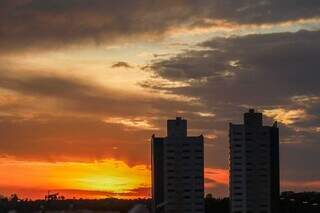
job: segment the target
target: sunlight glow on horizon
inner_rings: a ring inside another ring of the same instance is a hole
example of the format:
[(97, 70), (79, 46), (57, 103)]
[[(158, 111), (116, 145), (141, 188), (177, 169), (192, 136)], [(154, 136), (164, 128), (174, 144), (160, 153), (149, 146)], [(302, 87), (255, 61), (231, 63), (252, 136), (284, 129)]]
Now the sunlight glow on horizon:
[[(138, 165), (130, 167), (124, 162), (119, 160), (109, 159), (92, 162), (52, 162), (24, 161), (7, 158), (0, 158), (0, 175), (2, 179), (0, 186), (0, 190), (6, 197), (16, 192), (20, 198), (42, 199), (49, 191), (54, 192), (58, 192), (63, 196), (67, 198), (87, 198), (91, 199), (102, 198), (111, 198), (109, 197), (124, 199), (149, 198), (151, 195), (151, 176), (150, 166), (146, 165)], [(205, 176), (207, 180), (211, 180), (205, 185), (207, 189), (211, 188), (219, 184), (228, 185), (228, 170), (211, 168), (205, 168)]]
[[(100, 197), (133, 198), (150, 196), (147, 194), (139, 194), (139, 190), (135, 195), (135, 190), (142, 188), (150, 188), (150, 179), (149, 177), (150, 171), (148, 167), (144, 165), (139, 165), (130, 167), (124, 162), (117, 160), (106, 160), (89, 163), (75, 162), (58, 162), (54, 163), (50, 162), (22, 161), (2, 158), (0, 162), (0, 175), (2, 178), (0, 188), (12, 188), (13, 190), (26, 189), (32, 189), (39, 190), (44, 192), (48, 190), (66, 192), (74, 190), (74, 197), (77, 197), (77, 190), (81, 193), (88, 191), (89, 197)], [(10, 193), (20, 193), (13, 191)]]

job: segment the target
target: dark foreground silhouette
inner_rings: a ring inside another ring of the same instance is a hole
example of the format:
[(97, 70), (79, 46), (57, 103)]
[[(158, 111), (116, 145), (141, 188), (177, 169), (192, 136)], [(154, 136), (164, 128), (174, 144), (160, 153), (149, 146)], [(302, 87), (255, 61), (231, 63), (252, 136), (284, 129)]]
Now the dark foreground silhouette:
[[(56, 199), (48, 200), (20, 200), (17, 195), (13, 195), (9, 198), (3, 197), (0, 198), (0, 213), (6, 213), (11, 210), (14, 210), (19, 213), (43, 212), (55, 210), (78, 210), (82, 209), (100, 211), (115, 211), (123, 213), (126, 213), (137, 204), (144, 204), (150, 208), (151, 200), (147, 199), (127, 200), (111, 199), (113, 198), (95, 200), (79, 199), (65, 199), (62, 197), (57, 197)], [(280, 213), (320, 213), (320, 192), (304, 192), (302, 193), (286, 192), (281, 193), (280, 208)], [(205, 207), (207, 213), (215, 212), (224, 213), (229, 213), (229, 198), (223, 198), (221, 199), (213, 198), (210, 194), (205, 197)]]

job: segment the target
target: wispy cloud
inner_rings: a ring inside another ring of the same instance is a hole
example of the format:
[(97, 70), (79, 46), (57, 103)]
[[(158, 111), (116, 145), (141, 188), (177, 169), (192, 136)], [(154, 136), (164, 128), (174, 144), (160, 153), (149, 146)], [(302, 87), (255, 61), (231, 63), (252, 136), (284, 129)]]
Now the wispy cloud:
[(133, 66), (128, 63), (123, 61), (118, 61), (120, 62), (115, 63), (110, 67), (115, 68), (125, 68), (130, 69), (135, 67)]
[(123, 117), (110, 117), (103, 120), (104, 122), (112, 124), (120, 124), (125, 126), (129, 128), (138, 129), (153, 130), (157, 130), (158, 128), (152, 125), (148, 120), (141, 118), (134, 118), (130, 119)]
[(288, 22), (298, 20), (317, 18), (319, 5), (317, 1), (300, 1), (299, 6), (290, 0), (284, 0), (280, 2), (275, 0), (269, 1), (267, 5), (254, 2), (240, 1), (231, 3), (214, 0), (205, 0), (200, 2), (188, 1), (167, 0), (156, 3), (142, 0), (138, 5), (129, 0), (123, 0), (117, 3), (106, 1), (92, 0), (89, 7), (86, 1), (82, 0), (72, 2), (43, 0), (27, 1), (5, 0), (1, 3), (0, 16), (0, 23), (3, 27), (1, 31), (2, 38), (0, 42), (3, 51), (12, 51), (41, 49), (43, 50), (69, 46), (73, 47), (89, 45), (99, 45), (103, 44), (112, 45), (116, 42), (130, 41), (136, 39), (149, 39), (161, 38), (171, 31), (181, 28), (199, 30), (204, 30), (211, 27), (222, 27), (229, 28), (235, 25), (259, 25)]
[(306, 111), (303, 109), (294, 109), (290, 110), (290, 109), (277, 108), (277, 109), (264, 110), (263, 113), (267, 116), (272, 118), (280, 122), (288, 125), (293, 124), (299, 121), (307, 119), (308, 116), (307, 115)]

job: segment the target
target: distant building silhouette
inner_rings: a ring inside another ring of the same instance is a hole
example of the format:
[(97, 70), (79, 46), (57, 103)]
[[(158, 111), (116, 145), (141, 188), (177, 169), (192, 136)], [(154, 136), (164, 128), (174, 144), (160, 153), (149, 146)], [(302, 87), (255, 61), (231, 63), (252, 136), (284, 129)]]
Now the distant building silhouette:
[(279, 132), (276, 121), (273, 126), (263, 126), (262, 113), (257, 113), (251, 108), (249, 112), (244, 114), (244, 124), (230, 124), (229, 140), (230, 144), (230, 205), (231, 213), (278, 213), (278, 206), (280, 190), (279, 181)]
[(176, 120), (167, 120), (167, 137), (164, 138), (152, 136), (152, 183), (153, 213), (204, 213), (204, 168), (203, 145), (203, 136), (191, 137), (187, 136), (187, 121), (177, 116)]

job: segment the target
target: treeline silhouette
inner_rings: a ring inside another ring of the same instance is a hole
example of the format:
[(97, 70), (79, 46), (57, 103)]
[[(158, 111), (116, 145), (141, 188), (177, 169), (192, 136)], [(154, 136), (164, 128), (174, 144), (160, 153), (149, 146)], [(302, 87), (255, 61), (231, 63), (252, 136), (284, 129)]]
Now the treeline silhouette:
[(122, 213), (126, 213), (137, 204), (144, 204), (149, 206), (151, 202), (149, 199), (124, 200), (112, 198), (102, 199), (60, 199), (46, 200), (29, 200), (27, 199), (23, 200), (19, 199), (16, 195), (13, 195), (8, 198), (4, 197), (0, 198), (0, 213), (7, 213), (11, 210), (14, 210), (19, 213), (28, 213), (41, 212), (45, 213), (46, 211), (75, 210), (80, 210), (103, 211), (118, 211)]
[[(20, 200), (16, 194), (9, 197), (0, 196), (0, 213), (6, 213), (12, 210), (14, 210), (19, 213), (44, 212), (51, 210), (80, 210), (113, 211), (117, 211), (122, 213), (126, 213), (137, 204), (143, 204), (150, 208), (151, 200), (149, 199), (124, 200), (111, 198), (103, 199), (66, 199), (62, 196), (49, 200)], [(305, 192), (297, 193), (289, 191), (281, 193), (280, 206), (280, 213), (320, 213), (320, 192)], [(215, 198), (209, 193), (205, 198), (205, 212), (209, 213), (214, 212), (225, 213), (229, 213), (229, 198)]]

